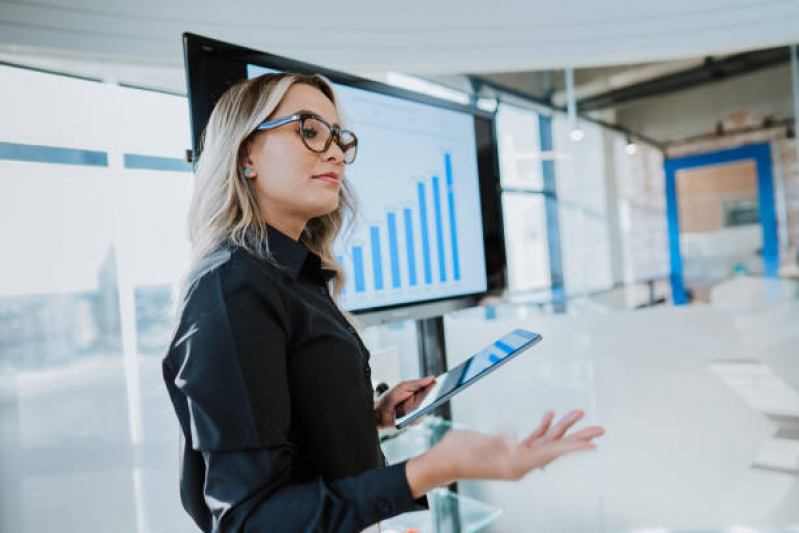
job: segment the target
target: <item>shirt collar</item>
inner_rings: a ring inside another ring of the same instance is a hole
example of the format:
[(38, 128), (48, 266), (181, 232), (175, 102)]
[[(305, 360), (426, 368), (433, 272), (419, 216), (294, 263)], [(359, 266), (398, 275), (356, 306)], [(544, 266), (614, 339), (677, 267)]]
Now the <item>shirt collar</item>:
[(321, 258), (316, 254), (312, 252), (304, 245), (288, 236), (271, 226), (267, 226), (267, 234), (270, 251), (277, 262), (286, 269), (288, 275), (296, 281), (303, 269), (320, 274), (326, 282), (337, 274), (335, 270), (321, 268)]

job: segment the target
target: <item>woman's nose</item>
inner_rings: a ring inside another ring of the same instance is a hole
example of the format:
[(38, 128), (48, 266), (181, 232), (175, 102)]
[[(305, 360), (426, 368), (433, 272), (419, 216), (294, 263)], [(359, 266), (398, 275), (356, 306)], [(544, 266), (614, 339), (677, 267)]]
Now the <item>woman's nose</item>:
[(344, 157), (344, 153), (342, 149), (338, 145), (336, 142), (332, 142), (330, 146), (323, 154), (324, 160), (329, 161), (343, 162)]

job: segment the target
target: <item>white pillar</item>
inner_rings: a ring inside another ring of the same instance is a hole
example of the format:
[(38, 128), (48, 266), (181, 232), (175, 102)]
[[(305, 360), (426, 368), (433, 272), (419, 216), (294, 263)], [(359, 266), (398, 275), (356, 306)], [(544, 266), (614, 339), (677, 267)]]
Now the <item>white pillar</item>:
[(583, 137), (583, 133), (580, 129), (577, 120), (577, 115), (576, 100), (574, 90), (574, 82), (573, 69), (568, 67), (565, 71), (565, 79), (567, 103), (567, 112), (570, 130), (570, 138), (575, 141), (580, 141)]

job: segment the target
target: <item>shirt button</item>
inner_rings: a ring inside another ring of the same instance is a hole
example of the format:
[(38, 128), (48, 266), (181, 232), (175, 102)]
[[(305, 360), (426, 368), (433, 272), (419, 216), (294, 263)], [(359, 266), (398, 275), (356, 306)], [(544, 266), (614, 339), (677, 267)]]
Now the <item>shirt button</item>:
[(384, 513), (388, 513), (391, 509), (391, 505), (387, 502), (383, 500), (382, 500), (377, 503), (377, 508), (379, 512)]

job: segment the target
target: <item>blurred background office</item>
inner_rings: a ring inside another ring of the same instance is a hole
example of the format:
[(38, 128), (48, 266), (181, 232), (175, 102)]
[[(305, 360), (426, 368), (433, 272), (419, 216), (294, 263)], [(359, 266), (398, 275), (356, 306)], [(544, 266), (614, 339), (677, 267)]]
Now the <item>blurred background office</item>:
[[(431, 417), (425, 425), (385, 439), (386, 452), (393, 460), (421, 450), (451, 424), (487, 431), (529, 431), (548, 410), (585, 409), (586, 423), (605, 426), (598, 450), (565, 459), (516, 483), (466, 482), (438, 495), (432, 512), (395, 521), (395, 530), (521, 532), (799, 532), (799, 173), (796, 119), (799, 114), (799, 2), (780, 0), (497, 2), (309, 3), (120, 2), (0, 1), (0, 527), (0, 532), (185, 532), (195, 530), (178, 502), (178, 430), (160, 374), (160, 362), (169, 339), (169, 295), (189, 256), (184, 227), (193, 181), (187, 151), (193, 146), (180, 34), (190, 31), (495, 112), (508, 282), (504, 295), (443, 316), (447, 364), (453, 367), (509, 329), (519, 326), (543, 334), (543, 343), (451, 402), (451, 422)], [(362, 334), (372, 353), (372, 381), (390, 384), (425, 373), (419, 358), (419, 330), (412, 319), (368, 326)]]

